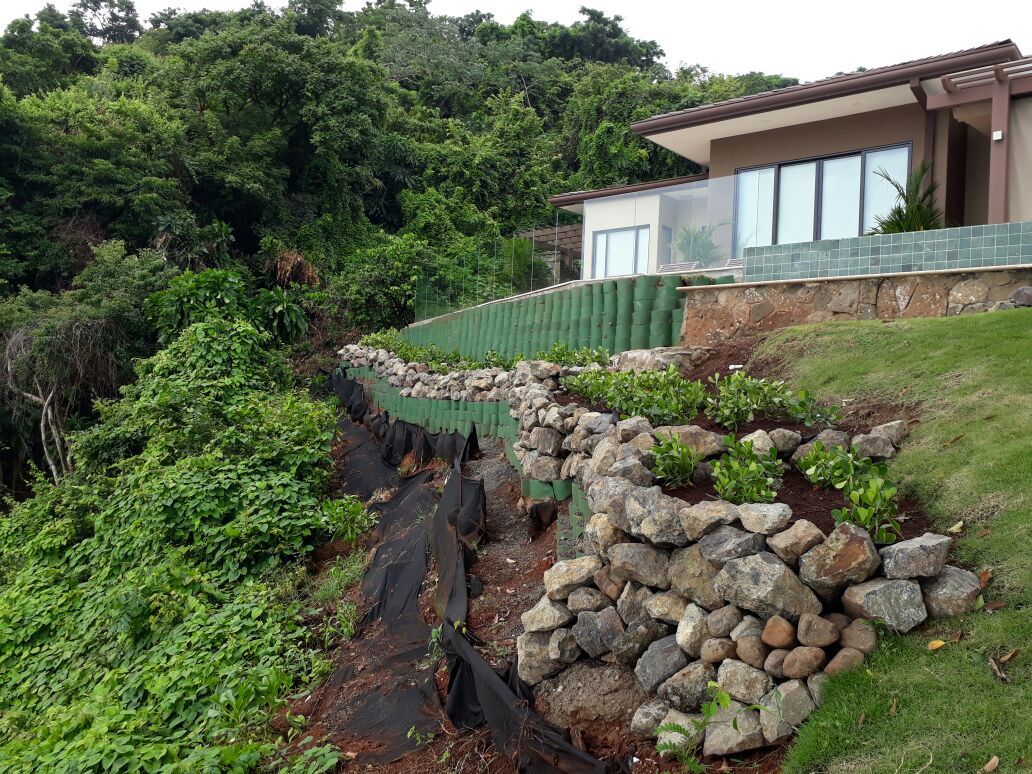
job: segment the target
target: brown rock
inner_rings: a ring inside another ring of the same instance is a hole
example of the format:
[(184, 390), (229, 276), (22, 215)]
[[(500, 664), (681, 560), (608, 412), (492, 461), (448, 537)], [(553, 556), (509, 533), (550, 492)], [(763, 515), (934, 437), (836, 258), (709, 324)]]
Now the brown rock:
[(779, 615), (775, 615), (768, 619), (764, 627), (761, 637), (763, 643), (773, 648), (792, 648), (796, 643), (796, 627), (786, 619)]
[(785, 677), (792, 679), (804, 678), (822, 669), (827, 659), (825, 652), (821, 648), (801, 646), (792, 650), (784, 660), (782, 664), (782, 670)]
[(840, 643), (843, 648), (855, 649), (864, 653), (873, 653), (877, 647), (877, 633), (870, 621), (863, 619), (856, 619), (841, 632)]
[(741, 637), (736, 643), (737, 649), (737, 658), (742, 661), (758, 669), (762, 669), (766, 658), (768, 654), (768, 649), (762, 642), (760, 637), (754, 636)]
[(829, 613), (824, 616), (825, 619), (833, 623), (840, 632), (844, 629), (849, 626), (853, 619), (846, 615), (841, 613)]
[(800, 556), (825, 540), (825, 536), (821, 530), (808, 520), (799, 519), (787, 529), (771, 536), (766, 539), (767, 544), (775, 554), (788, 564), (793, 565), (797, 563)]
[(864, 662), (864, 653), (856, 649), (849, 647), (844, 647), (836, 654), (826, 666), (824, 670), (827, 674), (834, 675), (854, 668)]
[(718, 664), (729, 658), (736, 658), (737, 654), (736, 643), (730, 639), (725, 637), (706, 639), (702, 644), (700, 650), (700, 656), (701, 660), (710, 663)]
[(763, 668), (769, 674), (778, 679), (783, 679), (785, 676), (783, 670), (783, 663), (791, 651), (787, 649), (775, 649), (771, 650), (764, 662)]
[(839, 630), (833, 622), (821, 617), (808, 613), (801, 616), (797, 630), (797, 637), (801, 645), (816, 647), (826, 647), (838, 641), (840, 634)]
[(617, 580), (612, 577), (609, 565), (604, 567), (594, 573), (593, 580), (595, 586), (615, 602), (620, 598), (626, 582)]
[(725, 605), (710, 613), (707, 617), (707, 627), (712, 636), (717, 638), (728, 637), (733, 629), (743, 620), (743, 616), (740, 610), (734, 605)]
[(830, 597), (847, 585), (861, 582), (872, 576), (880, 564), (881, 558), (867, 532), (850, 523), (841, 523), (824, 542), (802, 555), (799, 560), (799, 578), (824, 597)]

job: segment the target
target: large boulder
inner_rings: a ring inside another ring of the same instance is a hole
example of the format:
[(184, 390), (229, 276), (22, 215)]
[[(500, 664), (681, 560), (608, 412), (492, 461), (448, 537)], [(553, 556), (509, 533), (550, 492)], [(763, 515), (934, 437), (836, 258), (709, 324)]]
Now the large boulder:
[(724, 605), (724, 601), (714, 588), (713, 582), (721, 570), (720, 566), (710, 562), (701, 555), (698, 545), (694, 545), (671, 552), (668, 569), (668, 576), (671, 588), (682, 596), (709, 610), (715, 609)]
[(599, 513), (593, 515), (585, 525), (584, 532), (584, 539), (592, 551), (599, 557), (605, 557), (610, 547), (618, 543), (628, 541), (629, 535), (625, 532), (612, 525), (607, 514)]
[(948, 536), (927, 532), (920, 536), (884, 547), (880, 551), (882, 559), (884, 576), (894, 579), (906, 579), (920, 577), (933, 577), (939, 575), (945, 563), (952, 541)]
[(752, 451), (759, 456), (765, 456), (772, 450), (776, 448), (774, 441), (768, 433), (761, 429), (743, 436), (739, 440), (743, 443), (747, 442), (751, 444)]
[(684, 532), (690, 540), (696, 541), (720, 527), (734, 522), (739, 516), (738, 506), (725, 501), (704, 500), (689, 507), (682, 508), (679, 512), (680, 521)]
[(602, 561), (596, 556), (584, 556), (573, 559), (559, 561), (550, 568), (544, 571), (543, 580), (547, 596), (553, 600), (565, 600), (573, 590), (586, 585), (592, 581), (594, 573), (602, 567)]
[(925, 605), (929, 615), (936, 617), (960, 615), (971, 611), (981, 591), (979, 578), (969, 571), (946, 565), (936, 577), (920, 580)]
[(530, 433), (529, 444), (530, 448), (537, 449), (543, 454), (553, 457), (559, 457), (562, 451), (563, 435), (554, 429), (545, 427), (536, 427)]
[(926, 619), (928, 614), (922, 598), (921, 588), (916, 581), (877, 578), (848, 588), (843, 595), (842, 600), (846, 613), (855, 618), (865, 618), (881, 622), (894, 631), (904, 633), (909, 631)]
[(623, 634), (616, 638), (612, 647), (612, 656), (618, 663), (634, 664), (650, 644), (669, 635), (672, 628), (667, 625), (651, 619), (645, 619), (629, 624)]
[(647, 614), (654, 619), (668, 624), (677, 625), (681, 619), (688, 604), (687, 600), (675, 591), (667, 591), (653, 594), (644, 602), (644, 608)]
[(625, 586), (617, 602), (616, 608), (624, 622), (629, 625), (650, 618), (643, 605), (654, 595), (651, 590), (633, 581), (629, 581)]
[(664, 495), (659, 486), (646, 489), (636, 489), (629, 494), (625, 502), (625, 514), (632, 534), (645, 538), (653, 543), (680, 547), (688, 544), (689, 538), (682, 525), (680, 514), (686, 507), (685, 503), (680, 499)]
[[(642, 460), (633, 456), (628, 456), (619, 459), (609, 466), (607, 473), (611, 476), (624, 478), (637, 487), (649, 487), (655, 482), (655, 476), (645, 465)], [(631, 448), (628, 444), (625, 448)]]
[(549, 598), (546, 593), (536, 605), (521, 615), (521, 621), (526, 632), (541, 632), (550, 631), (565, 625), (574, 617), (566, 606)]
[(795, 566), (798, 562), (799, 557), (826, 539), (824, 533), (810, 521), (803, 519), (799, 519), (784, 531), (774, 534), (767, 538), (766, 542), (769, 548), (789, 565)]
[(844, 449), (848, 449), (850, 444), (850, 437), (848, 433), (831, 429), (826, 429), (809, 441), (799, 445), (791, 456), (792, 463), (798, 463), (799, 459), (807, 454), (812, 450), (815, 443), (820, 441), (825, 449), (829, 449), (833, 447), (838, 447)]
[(778, 428), (770, 431), (769, 436), (780, 456), (787, 456), (792, 454), (801, 442), (801, 434), (792, 430), (782, 428)]
[(679, 426), (663, 426), (656, 428), (655, 435), (671, 436), (676, 438), (680, 443), (688, 446), (703, 457), (710, 457), (721, 453), (726, 450), (726, 442), (723, 435), (708, 431), (696, 425), (683, 425)]
[(738, 506), (739, 518), (744, 528), (748, 531), (765, 535), (773, 535), (782, 531), (787, 527), (792, 518), (792, 510), (786, 503), (749, 503)]
[(566, 601), (566, 605), (572, 615), (577, 615), (582, 612), (589, 611), (596, 612), (613, 605), (613, 600), (597, 588), (585, 586), (571, 592)]
[(811, 590), (801, 582), (792, 570), (772, 553), (762, 552), (742, 558), (729, 560), (723, 567), (713, 582), (714, 589), (723, 599), (745, 609), (752, 611), (765, 618), (776, 615), (795, 621), (805, 612), (820, 613), (822, 609), (821, 603)]
[(636, 710), (647, 698), (630, 668), (622, 665), (609, 665), (596, 662), (579, 661), (554, 678), (542, 682), (535, 690), (535, 708), (544, 719), (557, 727), (577, 729), (589, 740), (600, 740), (608, 734), (625, 730), (631, 722)]
[(768, 709), (760, 712), (760, 722), (764, 737), (768, 744), (777, 744), (787, 740), (806, 719), (816, 706), (804, 682), (797, 679), (787, 681), (775, 687), (761, 699), (760, 703)]
[(811, 549), (799, 558), (799, 577), (808, 585), (824, 597), (830, 597), (846, 585), (863, 581), (872, 576), (879, 566), (881, 559), (868, 533), (853, 524), (841, 523), (823, 543)]
[(874, 459), (890, 459), (895, 453), (895, 449), (891, 441), (887, 438), (879, 434), (870, 433), (872, 434), (860, 434), (853, 436), (851, 443), (852, 447), (856, 448), (858, 456)]
[(743, 531), (731, 526), (723, 526), (701, 538), (698, 543), (702, 556), (712, 563), (722, 565), (728, 561), (757, 553), (763, 550), (765, 546), (765, 537), (761, 534)]
[(647, 693), (654, 693), (664, 681), (688, 665), (688, 660), (684, 652), (678, 645), (674, 636), (668, 636), (652, 643), (638, 661), (634, 669), (640, 683)]
[(522, 462), (523, 474), (528, 478), (538, 481), (550, 482), (561, 479), (562, 459), (543, 454), (536, 450), (530, 450), (523, 455)]
[(823, 648), (808, 646), (800, 646), (791, 650), (782, 662), (781, 667), (782, 674), (787, 678), (796, 679), (805, 678), (822, 669), (828, 659)]
[(665, 590), (671, 586), (668, 574), (669, 557), (666, 552), (642, 543), (620, 543), (611, 547), (608, 552), (611, 574), (618, 580), (634, 580), (645, 585)]
[(761, 669), (756, 668), (736, 659), (728, 659), (721, 663), (717, 673), (717, 682), (731, 697), (747, 704), (757, 704), (765, 694), (773, 688), (773, 679)]
[(727, 708), (721, 708), (706, 727), (703, 754), (709, 756), (727, 756), (765, 746), (766, 742), (763, 735), (758, 710), (747, 709), (745, 705), (733, 700)]
[(601, 477), (594, 481), (587, 489), (585, 494), (587, 502), (593, 513), (605, 513), (613, 526), (627, 532), (631, 531), (626, 518), (624, 506), (627, 496), (637, 487), (626, 479), (619, 477)]
[(563, 670), (566, 665), (563, 661), (551, 658), (549, 646), (551, 632), (527, 632), (516, 638), (517, 650), (517, 669), (519, 678), (528, 684), (534, 685), (549, 677)]
[(715, 680), (717, 673), (712, 665), (701, 661), (697, 661), (689, 664), (677, 672), (661, 684), (658, 690), (658, 696), (671, 706), (684, 712), (690, 712), (698, 709), (706, 698), (709, 682)]
[(637, 436), (643, 433), (651, 434), (653, 431), (653, 427), (647, 419), (641, 416), (634, 416), (623, 420), (618, 421), (616, 425), (616, 438), (621, 443), (627, 443)]
[(571, 630), (580, 648), (591, 657), (597, 658), (610, 651), (620, 636), (624, 633), (625, 627), (615, 607), (608, 607), (598, 612), (586, 611), (579, 614), (576, 621)]
[(870, 434), (880, 435), (888, 439), (894, 446), (899, 447), (909, 433), (909, 427), (905, 420), (900, 419), (883, 424), (873, 428)]
[(703, 362), (711, 356), (711, 349), (703, 347), (658, 347), (660, 348), (626, 350), (614, 356), (611, 361), (618, 370), (651, 371), (662, 371), (673, 365), (679, 371), (686, 371)]

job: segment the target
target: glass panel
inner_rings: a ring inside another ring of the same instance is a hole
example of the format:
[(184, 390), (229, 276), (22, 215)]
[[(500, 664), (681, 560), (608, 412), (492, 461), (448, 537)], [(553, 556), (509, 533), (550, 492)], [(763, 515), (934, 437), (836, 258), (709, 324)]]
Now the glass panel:
[(816, 162), (781, 166), (779, 179), (777, 241), (780, 244), (812, 241), (814, 237), (814, 214), (816, 194)]
[(598, 279), (605, 276), (607, 233), (594, 233), (594, 243), (592, 256), (593, 270), (593, 277)]
[(861, 155), (825, 160), (822, 164), (822, 184), (820, 238), (827, 239), (854, 237), (858, 235), (860, 206), (861, 176)]
[(636, 273), (643, 274), (648, 273), (648, 260), (649, 250), (650, 230), (648, 226), (637, 229)]
[(605, 276), (609, 277), (634, 273), (635, 259), (635, 229), (626, 229), (622, 230), (609, 232), (607, 236), (607, 242), (605, 268)]
[(661, 226), (659, 252), (659, 266), (665, 266), (672, 263), (673, 241), (673, 236), (672, 227), (665, 226)]
[(772, 244), (772, 237), (775, 171), (772, 167), (737, 173), (736, 218), (736, 252), (740, 256), (745, 248)]
[(868, 233), (874, 228), (877, 218), (885, 216), (898, 200), (896, 192), (889, 182), (876, 173), (882, 170), (894, 180), (905, 186), (908, 173), (909, 150), (906, 146), (866, 153), (864, 173), (864, 209), (863, 232)]

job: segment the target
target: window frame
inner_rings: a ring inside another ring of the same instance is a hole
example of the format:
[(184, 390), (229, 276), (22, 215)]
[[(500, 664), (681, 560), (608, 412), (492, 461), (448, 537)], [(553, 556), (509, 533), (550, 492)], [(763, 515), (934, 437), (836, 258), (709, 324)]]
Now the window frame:
[[(650, 224), (635, 225), (593, 230), (591, 234), (593, 279), (603, 279), (612, 276), (631, 276), (641, 273), (637, 271), (639, 258), (638, 249), (640, 243), (639, 232), (643, 229), (649, 232), (648, 237), (650, 243), (651, 239)], [(633, 242), (634, 248), (632, 263), (634, 270), (631, 274), (608, 275), (608, 249), (609, 239), (606, 240), (606, 254), (603, 266), (605, 273), (599, 276), (597, 272), (599, 264), (596, 248), (598, 235), (606, 235), (616, 232), (624, 232), (627, 231), (633, 232), (634, 236)], [(646, 246), (645, 265), (644, 275), (648, 273), (648, 249)]]
[[(856, 236), (864, 236), (863, 227), (865, 208), (865, 185), (868, 155), (882, 151), (904, 148), (907, 150), (907, 174), (911, 173), (913, 166), (913, 141), (907, 141), (869, 147), (843, 152), (805, 157), (784, 161), (735, 168), (735, 180), (733, 200), (734, 218), (738, 218), (739, 196), (739, 173), (764, 169), (774, 169), (773, 192), (774, 196), (771, 231), (771, 245), (778, 245), (778, 224), (780, 204), (780, 190), (781, 168), (806, 163), (816, 163), (814, 197), (814, 209), (812, 241), (821, 241), (820, 233), (822, 213), (823, 165), (824, 161), (860, 156), (860, 191)], [(733, 255), (738, 255), (737, 228), (733, 228)]]

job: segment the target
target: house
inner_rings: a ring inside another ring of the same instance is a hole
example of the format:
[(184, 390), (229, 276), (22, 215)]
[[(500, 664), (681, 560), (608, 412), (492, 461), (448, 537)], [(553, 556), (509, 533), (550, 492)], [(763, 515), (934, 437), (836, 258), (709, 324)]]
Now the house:
[[(775, 279), (948, 269), (987, 265), (985, 260), (1032, 263), (1019, 249), (1024, 230), (987, 228), (991, 225), (1032, 221), (1032, 58), (1025, 59), (1014, 42), (1006, 40), (977, 48), (836, 77), (652, 117), (631, 125), (634, 132), (708, 169), (701, 175), (556, 195), (549, 202), (583, 216), (582, 279), (641, 273), (709, 271), (740, 272), (744, 260), (745, 279)], [(881, 173), (901, 182), (923, 162), (929, 162), (938, 205), (953, 228), (890, 238), (865, 236), (897, 200), (895, 191)]]

